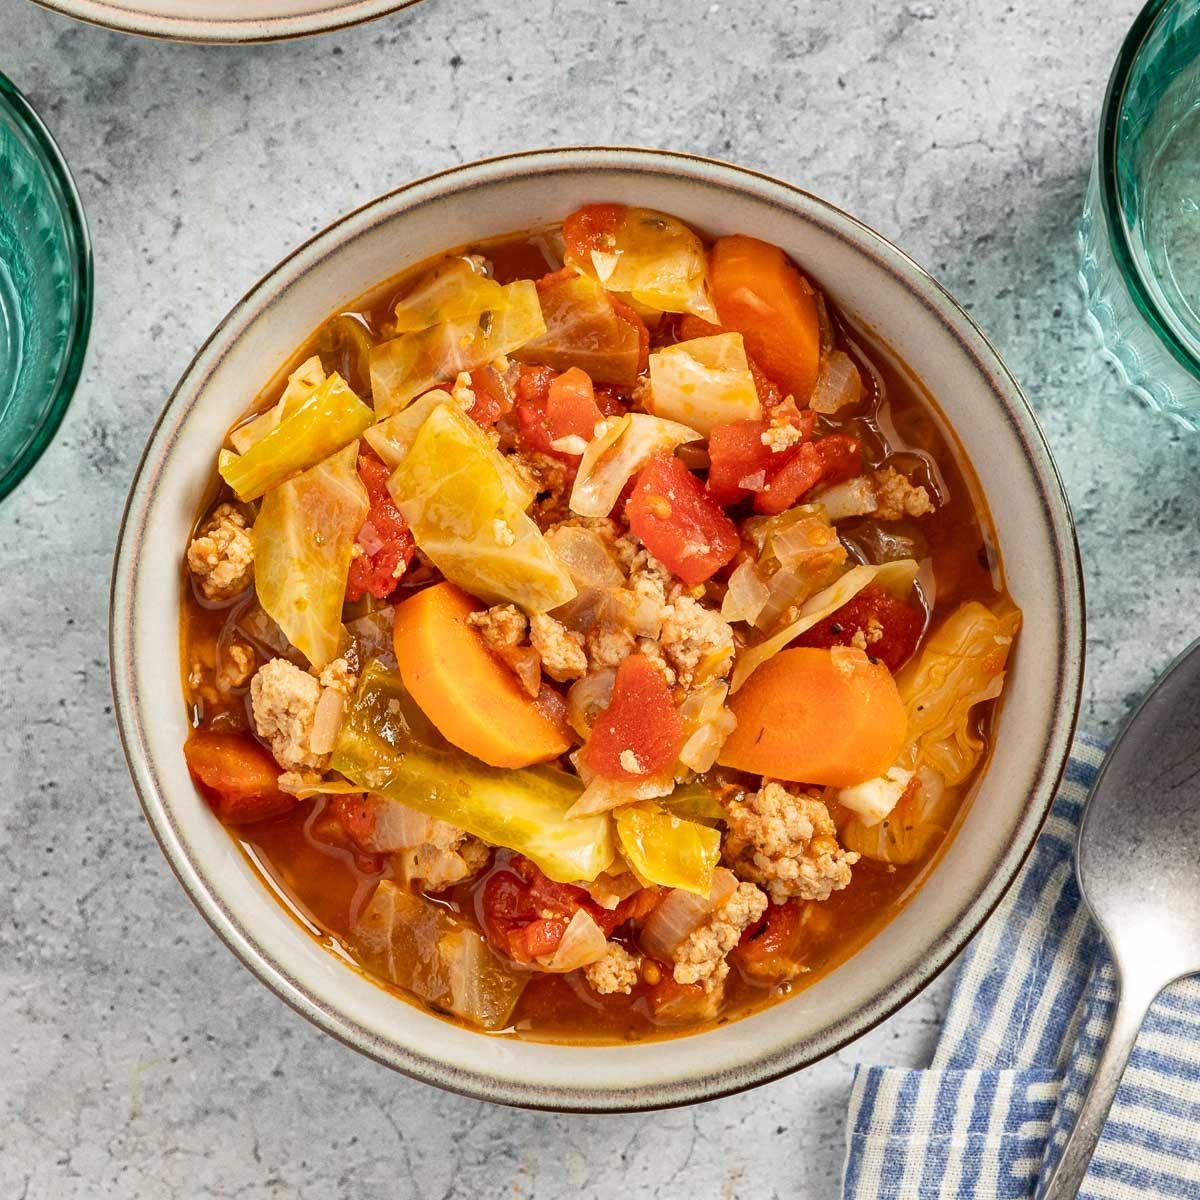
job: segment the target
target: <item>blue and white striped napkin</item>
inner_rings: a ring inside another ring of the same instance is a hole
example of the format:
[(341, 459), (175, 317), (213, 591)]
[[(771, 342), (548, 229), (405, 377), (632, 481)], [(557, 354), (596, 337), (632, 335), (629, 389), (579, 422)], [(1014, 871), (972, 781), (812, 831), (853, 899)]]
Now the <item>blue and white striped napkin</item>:
[[(1115, 984), (1106, 949), (1080, 898), (1074, 875), (1074, 841), (1085, 798), (1103, 757), (1104, 745), (1083, 736), (1077, 738), (1060, 794), (1030, 860), (1001, 905), (965, 953), (939, 1047), (929, 1070), (858, 1066), (850, 1098), (843, 1200), (1024, 1200), (1037, 1196), (1056, 1162), (1079, 1107), (1111, 1018)], [(1090, 1200), (1200, 1199), (1200, 980), (1190, 979), (1173, 986), (1157, 1000), (1139, 1037), (1080, 1196)]]

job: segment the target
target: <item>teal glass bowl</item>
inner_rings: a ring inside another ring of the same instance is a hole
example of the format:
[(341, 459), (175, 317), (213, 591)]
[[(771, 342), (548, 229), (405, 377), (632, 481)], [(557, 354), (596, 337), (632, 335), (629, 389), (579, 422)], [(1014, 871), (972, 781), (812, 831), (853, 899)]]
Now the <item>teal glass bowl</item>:
[(1200, 156), (1200, 0), (1149, 0), (1131, 26), (1111, 74), (1101, 116), (1092, 173), (1080, 228), (1081, 280), (1091, 322), (1105, 354), (1136, 396), (1191, 430), (1200, 429), (1200, 199), (1195, 184)]
[(81, 373), (90, 328), (93, 298), (93, 267), (91, 249), (79, 196), (61, 153), (38, 115), (9, 80), (0, 73), (0, 498), (8, 494), (32, 467), (58, 430)]

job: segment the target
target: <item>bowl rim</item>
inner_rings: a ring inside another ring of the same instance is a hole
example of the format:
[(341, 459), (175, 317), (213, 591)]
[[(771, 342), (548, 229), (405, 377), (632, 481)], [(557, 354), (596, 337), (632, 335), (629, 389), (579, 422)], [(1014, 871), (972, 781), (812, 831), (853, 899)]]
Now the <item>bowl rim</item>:
[(1118, 184), (1117, 157), (1123, 134), (1121, 115), (1131, 75), (1139, 63), (1144, 46), (1160, 20), (1179, 0), (1149, 0), (1134, 19), (1123, 40), (1108, 81), (1098, 126), (1096, 146), (1100, 201), (1110, 249), (1125, 287), (1136, 308), (1169, 353), (1193, 378), (1200, 379), (1200, 359), (1164, 315), (1161, 303), (1148, 285), (1131, 244)]
[(54, 138), (36, 110), (11, 79), (0, 71), (0, 105), (4, 106), (28, 137), (48, 182), (62, 218), (74, 288), (68, 343), (61, 354), (53, 393), (40, 415), (36, 429), (12, 463), (0, 472), (0, 501), (15, 489), (39, 460), (57, 432), (67, 412), (81, 376), (90, 336), (94, 295), (94, 267), (91, 243), (81, 199), (68, 166)]
[(248, 44), (297, 39), (349, 28), (419, 4), (423, 0), (345, 0), (312, 12), (287, 16), (210, 19), (170, 16), (97, 0), (33, 0), (41, 7), (84, 23), (125, 34), (161, 40), (201, 44)]
[[(1049, 812), (1067, 763), (1082, 696), (1085, 619), (1082, 569), (1074, 525), (1065, 489), (1029, 402), (992, 344), (947, 290), (892, 242), (828, 201), (765, 173), (687, 152), (625, 146), (588, 146), (539, 149), (491, 157), (451, 167), (398, 187), (340, 217), (283, 258), (230, 309), (193, 357), (151, 431), (137, 468), (119, 528), (110, 593), (109, 653), (115, 717), (134, 786), (155, 838), (190, 899), (224, 943), (291, 1008), (346, 1045), (413, 1078), (470, 1097), (548, 1111), (630, 1112), (673, 1107), (733, 1094), (788, 1075), (841, 1049), (907, 1004), (955, 959), (991, 915), (1027, 860)], [(1026, 811), (996, 870), (972, 902), (953, 919), (950, 936), (921, 953), (919, 969), (897, 981), (814, 1044), (758, 1060), (733, 1076), (700, 1073), (681, 1080), (668, 1080), (644, 1093), (612, 1093), (582, 1085), (546, 1085), (455, 1069), (392, 1040), (386, 1042), (323, 1002), (291, 977), (287, 969), (223, 908), (218, 887), (191, 854), (171, 822), (140, 734), (143, 723), (133, 685), (133, 583), (144, 521), (155, 478), (171, 447), (167, 421), (180, 422), (192, 406), (176, 409), (196, 367), (299, 260), (318, 250), (331, 254), (371, 216), (387, 220), (409, 193), (435, 185), (469, 187), (499, 168), (513, 171), (633, 170), (712, 182), (739, 191), (750, 181), (775, 193), (773, 202), (789, 210), (797, 199), (851, 228), (859, 250), (883, 249), (907, 275), (878, 259), (878, 265), (905, 286), (915, 301), (933, 309), (975, 367), (988, 381), (1034, 473), (1059, 574), (1056, 584), (1062, 654), (1056, 666), (1057, 705), (1054, 719), (1043, 734)]]

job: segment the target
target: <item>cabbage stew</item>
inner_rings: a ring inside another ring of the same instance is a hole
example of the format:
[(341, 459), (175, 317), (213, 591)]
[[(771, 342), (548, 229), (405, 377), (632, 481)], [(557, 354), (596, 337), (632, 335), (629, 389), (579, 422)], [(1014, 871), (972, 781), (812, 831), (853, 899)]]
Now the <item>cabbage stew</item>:
[(193, 731), (183, 750), (195, 783), (240, 846), (316, 936), (395, 993), (478, 1030), (550, 1040), (621, 1041), (698, 1030), (782, 998), (844, 961), (881, 930), (929, 872), (985, 762), (990, 724), (1021, 617), (1007, 596), (983, 498), (934, 403), (896, 357), (840, 312), (780, 249), (747, 236), (708, 239), (666, 213), (596, 203), (548, 230), (453, 251), (406, 274), (324, 323), (216, 452), (213, 491), (183, 552), (182, 671)]

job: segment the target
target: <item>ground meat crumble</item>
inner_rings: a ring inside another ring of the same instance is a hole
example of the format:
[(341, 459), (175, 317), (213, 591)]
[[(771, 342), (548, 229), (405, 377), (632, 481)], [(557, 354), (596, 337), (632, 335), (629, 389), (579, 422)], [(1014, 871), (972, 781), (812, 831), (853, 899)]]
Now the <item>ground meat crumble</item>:
[(725, 904), (714, 912), (709, 921), (691, 933), (673, 952), (675, 982), (682, 984), (703, 983), (707, 991), (722, 985), (729, 969), (724, 958), (737, 944), (746, 928), (757, 922), (767, 909), (767, 896), (751, 882), (740, 882)]
[(203, 596), (212, 602), (230, 599), (248, 588), (253, 578), (254, 545), (252, 533), (242, 512), (232, 504), (224, 503), (214, 510), (188, 548), (187, 563)]
[(726, 806), (727, 830), (723, 857), (738, 876), (766, 887), (773, 901), (780, 904), (791, 898), (822, 901), (850, 883), (852, 866), (860, 855), (843, 849), (836, 840), (835, 827), (824, 802), (816, 795), (794, 794), (775, 782), (765, 782), (760, 790)]

